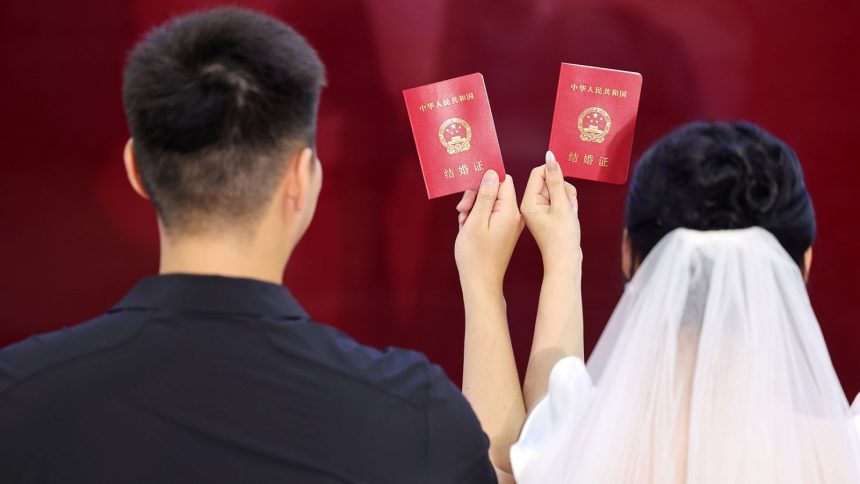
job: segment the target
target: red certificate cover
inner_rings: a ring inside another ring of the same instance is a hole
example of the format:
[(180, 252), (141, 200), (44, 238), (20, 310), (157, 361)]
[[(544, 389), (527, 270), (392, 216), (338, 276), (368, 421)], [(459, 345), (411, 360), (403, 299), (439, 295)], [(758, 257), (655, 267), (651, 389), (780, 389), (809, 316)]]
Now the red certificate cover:
[(627, 180), (642, 82), (642, 76), (638, 73), (562, 63), (549, 145), (566, 176), (597, 181), (622, 184)]
[(489, 169), (497, 170), (501, 181), (505, 179), (504, 167), (483, 77), (480, 73), (476, 73), (436, 83), (405, 90), (403, 92), (429, 199), (479, 187), (484, 172)]

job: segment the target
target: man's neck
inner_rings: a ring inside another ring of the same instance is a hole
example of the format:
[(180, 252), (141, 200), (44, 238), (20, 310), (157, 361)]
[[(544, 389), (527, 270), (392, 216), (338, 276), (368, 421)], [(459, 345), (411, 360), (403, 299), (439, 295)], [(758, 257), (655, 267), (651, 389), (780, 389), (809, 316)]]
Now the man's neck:
[(278, 284), (282, 283), (283, 272), (289, 255), (280, 250), (257, 241), (225, 237), (199, 236), (186, 236), (170, 239), (162, 232), (159, 274), (173, 274), (177, 273), (221, 276), (254, 279)]

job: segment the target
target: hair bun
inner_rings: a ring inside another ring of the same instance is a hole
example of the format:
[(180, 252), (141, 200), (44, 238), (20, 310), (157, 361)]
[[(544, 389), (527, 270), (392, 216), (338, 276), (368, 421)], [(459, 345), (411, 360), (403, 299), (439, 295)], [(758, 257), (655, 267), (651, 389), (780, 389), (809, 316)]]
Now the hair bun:
[(790, 147), (769, 133), (748, 122), (734, 123), (693, 123), (680, 128), (658, 142), (644, 154), (636, 168), (631, 184), (627, 206), (627, 227), (636, 250), (643, 257), (667, 232), (680, 227), (703, 230), (737, 229), (758, 225), (774, 233), (797, 260), (811, 243), (815, 232), (814, 214), (808, 192), (805, 187), (799, 161)]
[[(745, 206), (750, 213), (757, 215), (760, 219), (773, 209), (778, 199), (779, 191), (779, 186), (775, 174), (782, 172), (785, 168), (764, 157), (761, 163), (752, 165), (750, 174), (744, 182), (743, 199)], [(755, 169), (756, 165), (759, 169)]]
[(768, 157), (760, 145), (751, 143), (749, 139), (741, 138), (729, 143), (714, 143), (706, 149), (701, 160), (690, 167), (694, 173), (688, 196), (699, 201), (696, 213), (703, 221), (701, 229), (731, 229), (765, 224), (769, 211), (773, 209), (778, 199), (779, 189), (776, 175), (783, 170), (779, 160)]

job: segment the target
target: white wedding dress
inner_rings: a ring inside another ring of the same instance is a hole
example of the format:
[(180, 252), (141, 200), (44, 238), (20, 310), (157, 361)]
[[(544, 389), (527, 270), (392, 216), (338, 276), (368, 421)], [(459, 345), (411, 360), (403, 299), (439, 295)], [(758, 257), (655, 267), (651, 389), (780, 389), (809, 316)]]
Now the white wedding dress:
[(740, 230), (699, 232), (680, 228), (664, 237), (645, 260), (626, 289), (586, 367), (578, 357), (563, 358), (552, 371), (547, 397), (534, 408), (510, 453), (515, 477), (519, 484), (679, 484), (860, 484), (860, 395), (851, 409), (835, 374), (799, 268), (771, 234), (760, 227)]

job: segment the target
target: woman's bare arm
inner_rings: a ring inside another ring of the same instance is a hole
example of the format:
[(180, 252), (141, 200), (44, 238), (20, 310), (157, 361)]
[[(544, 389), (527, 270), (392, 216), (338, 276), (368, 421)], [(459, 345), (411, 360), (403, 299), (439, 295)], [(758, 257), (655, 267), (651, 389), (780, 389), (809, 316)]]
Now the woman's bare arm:
[(523, 197), (521, 211), (526, 224), (539, 246), (543, 258), (544, 272), (532, 346), (523, 389), (525, 406), (529, 411), (546, 394), (551, 370), (560, 359), (570, 356), (583, 357), (583, 324), (581, 290), (582, 253), (580, 247), (580, 229), (578, 219), (578, 206), (575, 187), (564, 181), (560, 167), (551, 152), (547, 152), (546, 165), (533, 170)]
[(581, 293), (581, 257), (577, 256), (572, 261), (545, 267), (531, 351), (523, 387), (524, 401), (528, 412), (546, 395), (551, 370), (560, 359), (570, 356), (583, 357), (583, 323)]

